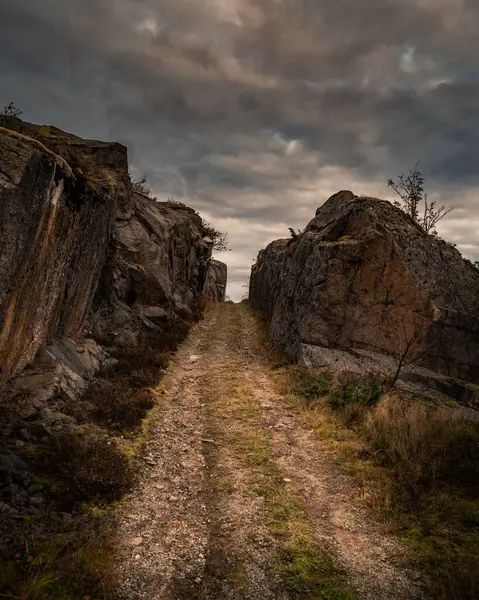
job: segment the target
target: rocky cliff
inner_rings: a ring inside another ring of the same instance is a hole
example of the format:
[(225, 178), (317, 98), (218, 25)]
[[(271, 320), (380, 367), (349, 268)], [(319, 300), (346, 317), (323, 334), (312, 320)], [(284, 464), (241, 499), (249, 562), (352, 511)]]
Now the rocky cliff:
[(275, 241), (259, 254), (257, 264), (253, 267), (250, 286), (250, 298), (253, 306), (262, 312), (268, 324), (272, 343), (293, 358), (310, 366), (334, 368), (362, 372), (380, 364), (385, 370), (393, 371), (402, 357), (405, 365), (412, 363), (451, 376), (479, 383), (479, 271), (452, 246), (441, 240), (426, 234), (404, 213), (389, 202), (369, 197), (356, 197), (352, 192), (344, 191), (333, 196), (318, 209), (315, 217), (297, 239)]
[[(19, 373), (14, 383), (18, 390), (43, 387), (45, 395), (78, 392), (106, 358), (103, 346), (136, 346), (144, 334), (154, 330), (157, 334), (176, 321), (192, 321), (198, 314), (198, 302), (204, 291), (213, 243), (204, 235), (202, 218), (193, 210), (175, 203), (159, 203), (133, 192), (128, 172), (127, 149), (119, 144), (85, 140), (51, 127), (33, 125), (14, 118), (0, 118), (0, 386)], [(214, 278), (218, 271), (215, 266), (209, 277), (209, 288), (216, 285)]]
[(224, 302), (226, 296), (227, 272), (227, 266), (222, 262), (212, 259), (209, 264), (206, 278), (205, 293), (207, 297), (215, 302)]

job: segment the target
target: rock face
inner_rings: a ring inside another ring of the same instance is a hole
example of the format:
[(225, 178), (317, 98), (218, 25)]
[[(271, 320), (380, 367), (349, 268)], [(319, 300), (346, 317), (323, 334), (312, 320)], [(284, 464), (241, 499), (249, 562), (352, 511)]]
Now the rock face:
[(479, 383), (479, 271), (452, 246), (423, 232), (409, 217), (389, 202), (369, 197), (358, 197), (347, 190), (334, 195), (318, 209), (316, 215), (296, 241), (274, 241), (260, 253), (251, 275), (250, 298), (253, 306), (262, 312), (268, 324), (272, 343), (293, 358), (313, 367), (346, 368), (354, 363), (356, 372), (380, 362), (386, 371), (394, 370), (403, 356), (405, 365), (413, 363), (446, 375)]
[(205, 293), (208, 298), (215, 302), (224, 302), (226, 296), (227, 274), (227, 265), (219, 261), (212, 259), (209, 264), (207, 273), (205, 289)]
[(192, 209), (173, 203), (159, 203), (139, 194), (133, 193), (130, 204), (118, 213), (114, 224), (110, 255), (101, 278), (95, 304), (95, 311), (91, 320), (93, 334), (96, 340), (108, 345), (123, 346), (137, 345), (144, 329), (158, 329), (175, 319), (190, 321), (197, 317), (197, 306), (205, 287), (207, 270), (212, 250), (211, 242), (203, 237), (201, 217)]
[[(9, 380), (16, 390), (35, 389), (44, 400), (51, 394), (80, 392), (105, 359), (104, 346), (135, 346), (146, 331), (160, 332), (172, 322), (193, 320), (198, 313), (198, 303), (204, 291), (213, 243), (205, 237), (202, 218), (193, 210), (177, 203), (160, 203), (133, 192), (128, 172), (127, 149), (119, 144), (85, 140), (51, 127), (33, 125), (14, 118), (1, 117), (0, 125), (0, 388)], [(21, 373), (12, 383), (10, 378)]]
[[(0, 346), (1, 384), (33, 359), (40, 345), (55, 338), (80, 336), (106, 258), (116, 207), (126, 192), (128, 177), (126, 149), (120, 145), (89, 142), (50, 133), (45, 140), (54, 150), (49, 152), (29, 137), (6, 128), (0, 130)], [(86, 165), (95, 165), (95, 180), (90, 186), (85, 176), (71, 174), (60, 159), (62, 151), (72, 164), (76, 159)], [(31, 127), (15, 119), (10, 125), (31, 134)]]

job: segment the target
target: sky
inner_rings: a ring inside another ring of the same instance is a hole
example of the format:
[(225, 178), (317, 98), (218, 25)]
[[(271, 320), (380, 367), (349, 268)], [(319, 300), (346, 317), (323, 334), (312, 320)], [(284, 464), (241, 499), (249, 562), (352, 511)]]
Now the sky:
[(454, 209), (437, 227), (441, 236), (455, 244), (466, 257), (479, 261), (479, 1), (475, 0), (66, 0), (0, 0), (0, 107), (13, 100), (31, 122), (51, 124), (83, 137), (121, 142), (128, 147), (131, 173), (136, 178), (146, 173), (153, 192), (160, 201), (172, 196), (198, 210), (207, 221), (228, 234), (231, 250), (215, 256), (229, 265), (228, 295), (237, 301), (246, 294), (250, 268), (259, 250), (275, 238), (288, 237), (288, 227), (303, 228), (326, 198), (341, 189), (392, 200), (394, 194), (385, 181), (404, 173), (419, 160), (429, 198)]

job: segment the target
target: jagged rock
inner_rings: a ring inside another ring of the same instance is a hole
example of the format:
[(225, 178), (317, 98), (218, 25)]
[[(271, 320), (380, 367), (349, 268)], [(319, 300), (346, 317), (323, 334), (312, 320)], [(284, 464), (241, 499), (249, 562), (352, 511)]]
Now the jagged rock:
[(43, 491), (44, 487), (43, 485), (34, 483), (28, 486), (28, 492), (31, 494), (35, 494), (39, 492)]
[[(108, 251), (111, 230), (116, 208), (129, 184), (126, 148), (120, 145), (82, 140), (58, 130), (48, 130), (11, 118), (0, 118), (0, 282), (0, 384), (32, 361), (39, 347), (57, 337), (74, 337), (81, 333)], [(70, 166), (81, 163), (90, 169), (86, 176), (73, 173), (70, 177), (64, 167), (65, 159)], [(35, 136), (41, 140), (41, 144), (36, 143)]]
[[(146, 331), (161, 335), (164, 329), (181, 321), (191, 321), (199, 315), (199, 301), (203, 295), (213, 242), (204, 237), (205, 229), (201, 217), (191, 208), (172, 202), (159, 203), (148, 197), (133, 192), (128, 173), (127, 150), (119, 144), (84, 140), (55, 128), (30, 124), (15, 118), (0, 117), (0, 386), (6, 398), (27, 397), (37, 409), (53, 397), (74, 398), (80, 395), (107, 358), (104, 346), (131, 347), (137, 346)], [(22, 431), (27, 442), (32, 436), (25, 426)]]
[(202, 219), (189, 208), (169, 203), (160, 203), (135, 192), (132, 196), (130, 211), (119, 215), (115, 223), (113, 238), (114, 250), (103, 273), (96, 300), (97, 309), (92, 319), (92, 330), (97, 340), (110, 345), (133, 346), (137, 344), (143, 330), (174, 319), (192, 320), (195, 316), (198, 302), (205, 284), (206, 271), (212, 248), (202, 239)]
[(40, 438), (50, 436), (52, 433), (52, 429), (50, 423), (35, 422), (33, 423), (29, 423), (27, 429), (30, 435), (34, 437)]
[[(104, 351), (94, 340), (88, 339), (78, 342), (66, 338), (59, 340), (54, 340), (50, 346), (41, 346), (39, 350), (40, 360), (34, 359), (32, 363), (33, 369), (21, 373), (11, 381), (5, 392), (12, 397), (19, 393), (30, 399), (37, 407), (42, 406), (52, 397), (59, 396), (73, 399), (84, 391), (94, 375), (102, 366), (104, 359)], [(25, 420), (32, 417), (31, 411), (36, 407), (28, 406), (25, 410), (30, 411), (30, 416), (26, 413), (21, 417)], [(43, 365), (52, 365), (47, 367)]]
[(479, 383), (479, 272), (452, 246), (423, 232), (406, 214), (386, 201), (368, 197), (357, 197), (349, 191), (342, 191), (327, 200), (299, 238), (291, 243), (284, 240), (275, 241), (260, 253), (251, 277), (250, 294), (252, 305), (263, 313), (268, 323), (271, 341), (290, 356), (311, 366), (364, 371), (366, 366), (375, 362), (390, 372), (396, 368), (400, 356), (410, 344), (406, 360), (448, 376)]
[(207, 297), (215, 302), (224, 302), (225, 298), (227, 279), (227, 265), (219, 261), (212, 259), (209, 263), (206, 280), (205, 289), (205, 293)]
[(139, 306), (135, 307), (140, 313), (149, 319), (155, 321), (153, 320), (165, 321), (169, 315), (165, 309), (158, 306)]

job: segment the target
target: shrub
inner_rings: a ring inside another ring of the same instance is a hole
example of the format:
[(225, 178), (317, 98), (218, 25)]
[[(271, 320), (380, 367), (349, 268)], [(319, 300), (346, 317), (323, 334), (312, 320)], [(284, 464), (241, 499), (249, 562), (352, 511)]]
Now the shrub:
[(366, 376), (362, 377), (360, 376), (340, 375), (335, 380), (333, 384), (327, 400), (329, 406), (335, 410), (341, 410), (350, 405), (357, 404), (368, 407), (375, 405), (380, 399), (386, 388), (386, 383), (373, 377)]
[(327, 398), (327, 405), (337, 413), (344, 425), (349, 427), (362, 421), (370, 407), (375, 405), (380, 399), (388, 385), (383, 381), (370, 376), (353, 376), (345, 374), (337, 377), (334, 381), (330, 392)]
[(386, 388), (386, 383), (371, 377), (363, 377), (346, 374), (339, 375), (334, 378), (328, 374), (313, 373), (304, 368), (296, 368), (294, 376), (292, 391), (307, 404), (311, 404), (322, 398), (330, 408), (337, 412), (345, 424), (349, 425), (361, 419), (367, 408), (377, 403)]
[(297, 233), (294, 229), (294, 228), (289, 227), (288, 229), (289, 229), (292, 241), (293, 240), (298, 240), (302, 233), (302, 231), (298, 229)]
[(12, 101), (8, 105), (4, 106), (1, 112), (0, 111), (0, 116), (20, 118), (23, 114), (23, 111), (17, 107), (15, 105)]
[(133, 191), (139, 194), (143, 195), (152, 199), (156, 201), (156, 197), (153, 196), (151, 192), (151, 188), (147, 182), (147, 173), (137, 180), (132, 180), (132, 187)]
[(202, 219), (202, 233), (203, 237), (209, 237), (213, 242), (213, 249), (217, 251), (226, 251), (230, 250), (229, 245), (228, 238), (227, 234), (220, 231)]
[(325, 374), (312, 373), (305, 368), (299, 367), (295, 369), (294, 373), (292, 389), (293, 393), (306, 402), (306, 404), (310, 404), (319, 399), (328, 395), (331, 390), (332, 382), (332, 376)]
[(93, 425), (89, 425), (75, 429), (65, 429), (52, 436), (44, 452), (42, 466), (61, 480), (66, 485), (65, 495), (61, 494), (61, 500), (79, 501), (92, 500), (103, 502), (109, 502), (119, 499), (123, 493), (130, 489), (133, 482), (133, 471), (129, 462), (115, 440), (99, 427)]
[(156, 348), (151, 346), (151, 340), (145, 342), (136, 348), (120, 349), (116, 350), (113, 354), (120, 361), (112, 368), (110, 373), (121, 374), (130, 378), (130, 385), (137, 388), (153, 386), (158, 383), (159, 378), (158, 371), (166, 367), (169, 359), (169, 354), (165, 348)]
[[(139, 357), (146, 348), (150, 348), (152, 352), (161, 353), (174, 352), (177, 350), (178, 346), (188, 335), (191, 325), (189, 322), (178, 318), (175, 322), (171, 322), (167, 328), (148, 332), (143, 335), (142, 345), (138, 351)], [(152, 355), (150, 352), (150, 358)]]
[(443, 407), (429, 407), (417, 401), (408, 401), (393, 395), (388, 395), (367, 415), (362, 427), (362, 433), (370, 448), (382, 462), (392, 469), (413, 497), (423, 488), (433, 488), (440, 482), (451, 482), (466, 488), (476, 485), (479, 478), (479, 425), (462, 418), (456, 411)]
[[(98, 384), (91, 386), (83, 398), (94, 405), (94, 418), (111, 429), (118, 430), (134, 429), (139, 426), (141, 422), (155, 403), (155, 393), (151, 388), (139, 389), (131, 389), (132, 381), (119, 375), (104, 384)], [(150, 371), (145, 371), (148, 376)]]
[(197, 308), (198, 316), (200, 319), (204, 319), (205, 312), (208, 307), (211, 303), (211, 301), (204, 292), (198, 302)]

